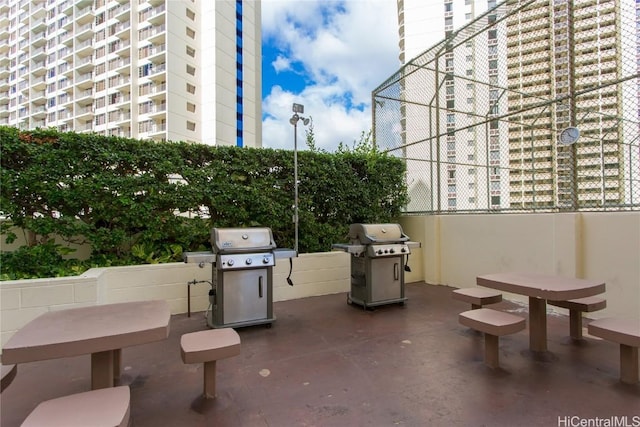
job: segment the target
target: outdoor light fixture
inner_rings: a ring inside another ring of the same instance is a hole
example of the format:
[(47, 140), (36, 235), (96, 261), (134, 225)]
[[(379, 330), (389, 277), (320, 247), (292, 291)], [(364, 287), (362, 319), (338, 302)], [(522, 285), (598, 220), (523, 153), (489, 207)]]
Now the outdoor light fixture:
[(306, 118), (299, 115), (304, 113), (304, 105), (294, 103), (292, 109), (294, 113), (289, 121), (294, 127), (294, 212), (293, 219), (295, 230), (295, 239), (294, 248), (297, 257), (299, 246), (299, 227), (298, 204), (298, 172), (297, 149), (297, 124), (301, 119), (304, 126), (308, 125), (310, 121), (309, 118)]

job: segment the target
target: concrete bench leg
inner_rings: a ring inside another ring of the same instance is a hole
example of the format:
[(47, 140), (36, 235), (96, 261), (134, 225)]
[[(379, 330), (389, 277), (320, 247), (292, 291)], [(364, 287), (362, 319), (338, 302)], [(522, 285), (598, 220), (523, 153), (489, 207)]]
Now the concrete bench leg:
[(91, 354), (91, 389), (93, 390), (112, 387), (114, 386), (114, 378), (115, 374), (114, 369), (115, 363), (114, 359), (115, 355), (113, 350), (110, 350)]
[(623, 344), (620, 344), (620, 378), (623, 383), (632, 384), (636, 384), (640, 379), (639, 372), (638, 351), (638, 347), (634, 347)]
[(486, 333), (484, 334), (485, 354), (485, 364), (492, 368), (499, 368), (499, 337), (497, 336)]
[(570, 316), (570, 335), (572, 339), (577, 340), (582, 340), (583, 336), (582, 331), (582, 311), (571, 309), (573, 310), (569, 310)]
[(215, 398), (216, 394), (216, 360), (204, 362), (204, 397), (210, 399)]

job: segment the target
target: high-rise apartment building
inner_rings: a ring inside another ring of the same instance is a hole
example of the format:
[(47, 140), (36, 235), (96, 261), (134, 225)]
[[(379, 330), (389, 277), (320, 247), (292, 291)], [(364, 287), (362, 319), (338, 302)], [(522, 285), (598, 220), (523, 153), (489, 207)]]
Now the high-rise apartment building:
[[(617, 83), (627, 74), (625, 67), (634, 66), (636, 53), (633, 45), (621, 41), (626, 31), (635, 29), (635, 5), (629, 0), (562, 0), (527, 8), (514, 19), (507, 19), (507, 57), (509, 98), (508, 109), (524, 113), (513, 118), (509, 129), (510, 207), (548, 206), (572, 209), (578, 206), (624, 205), (629, 194), (629, 167), (631, 163), (623, 140), (635, 139), (625, 131), (624, 117), (637, 112), (637, 95)], [(580, 145), (563, 145), (558, 140), (557, 131), (575, 125), (580, 129)], [(546, 108), (533, 108), (542, 98), (558, 100)]]
[[(438, 59), (426, 67), (432, 70), (437, 67), (443, 82), (427, 83), (416, 74), (405, 79), (405, 90), (416, 93), (415, 89), (407, 86), (422, 86), (420, 97), (425, 102), (437, 107), (439, 117), (433, 118), (429, 130), (421, 129), (427, 115), (420, 107), (407, 105), (402, 113), (406, 117), (405, 136), (417, 131), (430, 134), (430, 139), (437, 133), (441, 135), (437, 148), (426, 149), (425, 144), (410, 145), (405, 151), (409, 176), (410, 210), (478, 210), (502, 208), (507, 204), (507, 175), (500, 167), (501, 159), (506, 157), (500, 151), (501, 144), (506, 147), (507, 125), (494, 121), (490, 129), (474, 125), (476, 118), (498, 115), (506, 110), (505, 100), (499, 97), (498, 85), (506, 83), (505, 57), (498, 54), (499, 33), (495, 29), (487, 38), (470, 40), (460, 45), (451, 46), (437, 53)], [(398, 0), (401, 63), (406, 64), (422, 53), (496, 5), (496, 0), (445, 0), (441, 2), (427, 2), (419, 0)], [(436, 173), (441, 190), (427, 190), (434, 178), (433, 166), (436, 162), (443, 166)], [(489, 170), (478, 169), (474, 164), (491, 164)]]
[(53, 127), (63, 131), (89, 132), (142, 139), (196, 142), (215, 145), (261, 146), (261, 58), (260, 1), (234, 0), (134, 0), (130, 1), (96, 0), (0, 0), (0, 124), (26, 129)]
[[(640, 92), (638, 84), (638, 0), (552, 0), (546, 1), (444, 0), (437, 2), (398, 0), (401, 63), (408, 67), (401, 74), (399, 100), (409, 99), (399, 108), (411, 201), (410, 210), (463, 210), (604, 207), (637, 204), (640, 197), (640, 151), (637, 147)], [(564, 145), (558, 141), (558, 131), (576, 125), (580, 130), (580, 144)]]

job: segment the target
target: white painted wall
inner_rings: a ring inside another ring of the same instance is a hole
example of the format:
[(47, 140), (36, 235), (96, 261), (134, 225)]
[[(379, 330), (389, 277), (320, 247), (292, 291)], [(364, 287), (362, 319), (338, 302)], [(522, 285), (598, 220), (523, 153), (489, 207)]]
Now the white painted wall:
[[(634, 318), (640, 318), (640, 212), (614, 212), (610, 213), (586, 213), (471, 215), (411, 216), (400, 219), (403, 229), (411, 238), (422, 242), (421, 257), (419, 262), (413, 254), (412, 265), (421, 264), (424, 271), (409, 276), (407, 280), (423, 280), (431, 284), (438, 284), (456, 287), (473, 287), (478, 275), (490, 273), (512, 271), (527, 271), (604, 281), (608, 287), (606, 292), (607, 308), (601, 311), (585, 314), (590, 318), (614, 316)], [(507, 293), (506, 298), (526, 303), (526, 297)], [(566, 313), (562, 308), (557, 310)]]

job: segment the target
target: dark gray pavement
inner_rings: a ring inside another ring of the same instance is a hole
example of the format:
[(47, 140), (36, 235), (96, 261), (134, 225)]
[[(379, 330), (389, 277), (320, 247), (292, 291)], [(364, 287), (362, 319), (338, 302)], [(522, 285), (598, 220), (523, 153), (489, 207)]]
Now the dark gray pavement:
[[(276, 321), (270, 329), (260, 325), (238, 329), (242, 342), (241, 355), (217, 362), (217, 399), (205, 402), (198, 397), (202, 389), (202, 366), (181, 363), (179, 341), (182, 334), (207, 328), (203, 313), (172, 315), (169, 340), (123, 349), (123, 383), (131, 386), (131, 427), (185, 426), (253, 427), (328, 426), (576, 426), (581, 422), (626, 422), (628, 426), (640, 426), (640, 384), (626, 385), (619, 382), (619, 352), (616, 344), (589, 337), (577, 344), (568, 340), (569, 317), (556, 315), (548, 317), (549, 352), (541, 357), (528, 352), (528, 330), (500, 338), (500, 369), (492, 370), (483, 364), (483, 336), (458, 324), (457, 314), (468, 309), (467, 305), (450, 297), (454, 288), (417, 283), (407, 284), (407, 304), (381, 306), (371, 311), (348, 305), (346, 293), (274, 303)], [(40, 401), (90, 389), (90, 356), (20, 364), (15, 381), (1, 394), (1, 427), (17, 427)], [(526, 308), (504, 301), (491, 307), (526, 316)]]

